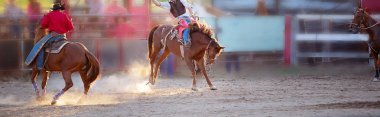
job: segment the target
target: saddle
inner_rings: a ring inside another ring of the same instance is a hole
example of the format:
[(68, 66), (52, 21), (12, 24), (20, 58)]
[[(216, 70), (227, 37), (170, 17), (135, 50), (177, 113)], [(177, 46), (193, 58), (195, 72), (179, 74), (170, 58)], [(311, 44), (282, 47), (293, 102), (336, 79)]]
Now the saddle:
[(61, 39), (57, 39), (51, 42), (45, 46), (45, 52), (52, 53), (60, 53), (60, 52), (64, 47), (65, 45), (71, 43), (65, 38), (59, 38)]
[[(66, 44), (61, 42), (62, 43), (53, 44), (62, 40), (66, 40), (65, 35), (59, 35), (53, 36), (54, 31), (53, 33), (50, 33), (37, 42), (33, 47), (27, 57), (25, 61), (26, 66), (27, 65), (30, 65), (36, 58), (38, 54), (41, 51), (46, 51), (46, 48), (49, 48), (47, 52), (52, 52), (59, 53), (60, 51), (67, 43)], [(55, 51), (50, 51), (53, 50)]]
[[(182, 39), (183, 35), (184, 34), (179, 32), (182, 31), (184, 31), (184, 28), (181, 26), (175, 26), (175, 27), (171, 29), (166, 37), (167, 39), (174, 40), (172, 39), (176, 38), (178, 42), (182, 45), (184, 45), (184, 41), (183, 43), (184, 40)], [(189, 42), (191, 40), (190, 36), (189, 38)]]

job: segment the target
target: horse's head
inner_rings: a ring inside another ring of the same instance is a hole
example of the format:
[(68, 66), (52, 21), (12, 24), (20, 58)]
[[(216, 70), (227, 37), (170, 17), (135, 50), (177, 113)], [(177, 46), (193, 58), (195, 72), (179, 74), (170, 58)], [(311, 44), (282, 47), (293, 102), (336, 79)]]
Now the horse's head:
[(218, 56), (219, 56), (222, 51), (225, 47), (222, 47), (217, 41), (217, 40), (212, 38), (208, 45), (206, 50), (207, 52), (207, 64), (213, 64)]
[(211, 64), (215, 62), (216, 59), (220, 54), (225, 47), (223, 47), (219, 44), (217, 40), (211, 37), (215, 34), (214, 33), (213, 30), (207, 25), (206, 24), (202, 24), (198, 22), (194, 22), (189, 25), (191, 32), (201, 32), (199, 33), (203, 34), (204, 40), (208, 40), (208, 44), (206, 48), (207, 64)]
[(48, 34), (48, 30), (47, 29), (43, 29), (40, 27), (39, 27), (35, 29), (35, 32), (34, 43), (36, 43), (44, 36)]
[(368, 18), (368, 14), (365, 11), (365, 10), (360, 7), (358, 7), (354, 13), (354, 17), (350, 25), (349, 26), (349, 30), (354, 33), (358, 33), (363, 27), (369, 27), (367, 26), (368, 24), (366, 23)]

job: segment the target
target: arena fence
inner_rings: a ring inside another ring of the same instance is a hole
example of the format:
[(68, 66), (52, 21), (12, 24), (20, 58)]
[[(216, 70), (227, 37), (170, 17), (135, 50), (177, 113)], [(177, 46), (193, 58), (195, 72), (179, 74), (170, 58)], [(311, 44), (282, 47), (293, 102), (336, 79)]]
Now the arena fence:
[[(294, 31), (292, 35), (292, 56), (292, 64), (297, 65), (303, 59), (308, 59), (321, 58), (321, 62), (331, 62), (332, 58), (339, 58), (343, 59), (350, 58), (362, 58), (366, 59), (369, 58), (367, 40), (369, 35), (365, 34), (353, 34), (348, 31), (348, 25), (351, 21), (354, 15), (296, 15), (293, 20), (293, 29)], [(380, 17), (376, 15), (375, 18), (380, 20)], [(314, 60), (311, 61), (315, 62)]]
[[(348, 34), (346, 25), (351, 21), (352, 15), (297, 15), (295, 16), (257, 16), (221, 17), (215, 18), (211, 17), (203, 18), (210, 26), (214, 28), (217, 37), (222, 45), (227, 47), (222, 57), (229, 58), (230, 55), (239, 57), (236, 59), (222, 59), (218, 62), (249, 61), (255, 61), (255, 55), (263, 53), (275, 53), (279, 55), (277, 58), (270, 60), (288, 64), (292, 63), (296, 65), (304, 58), (327, 58), (326, 61), (330, 58), (368, 58), (366, 43), (367, 36), (363, 34)], [(118, 26), (110, 22), (115, 21), (116, 16), (73, 15), (72, 17), (76, 27), (74, 32), (68, 35), (70, 40), (84, 43), (99, 59), (102, 63), (102, 69), (122, 69), (131, 64), (130, 60), (146, 62), (146, 41), (147, 35), (152, 26), (159, 24), (167, 23), (176, 24), (171, 19), (163, 16), (150, 16), (150, 17), (135, 15), (122, 16), (124, 23), (130, 26), (128, 29), (134, 29), (127, 36), (119, 38), (112, 34), (112, 30)], [(6, 20), (1, 16), (0, 21), (5, 24), (0, 26), (0, 63), (0, 70), (27, 70), (31, 69), (23, 64), (25, 57), (29, 52), (33, 44), (32, 38), (29, 33), (33, 32), (27, 28), (29, 24), (26, 20), (20, 21), (21, 31), (19, 38), (15, 39), (11, 37), (9, 28), (10, 24), (4, 23)], [(375, 17), (379, 20), (379, 15)]]

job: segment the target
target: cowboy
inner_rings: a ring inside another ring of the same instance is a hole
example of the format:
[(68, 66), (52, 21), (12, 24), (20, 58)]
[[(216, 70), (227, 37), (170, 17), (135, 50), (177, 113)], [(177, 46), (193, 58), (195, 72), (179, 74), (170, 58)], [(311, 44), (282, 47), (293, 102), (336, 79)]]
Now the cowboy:
[[(67, 15), (63, 12), (65, 9), (64, 5), (60, 3), (56, 2), (51, 9), (53, 11), (51, 11), (42, 17), (40, 24), (40, 28), (43, 29), (48, 29), (49, 33), (45, 36), (38, 42), (35, 45), (32, 50), (29, 54), (26, 60), (26, 64), (29, 65), (36, 55), (36, 53), (38, 53), (36, 61), (38, 71), (39, 70), (43, 69), (43, 64), (44, 50), (40, 50), (43, 46), (60, 39), (64, 39), (65, 38), (65, 34), (70, 31), (73, 30), (74, 27), (72, 22)], [(37, 46), (41, 46), (42, 47), (37, 47)]]
[(73, 30), (74, 27), (72, 22), (69, 18), (67, 14), (63, 13), (63, 12), (65, 9), (64, 5), (63, 5), (60, 3), (55, 3), (53, 6), (52, 11), (51, 11), (42, 18), (40, 24), (41, 22), (41, 28), (44, 29), (48, 29), (50, 33), (54, 33), (63, 35), (68, 32), (72, 30)]
[[(187, 0), (169, 0), (169, 2), (158, 2), (157, 0), (153, 0), (153, 3), (157, 6), (166, 9), (170, 10), (170, 11), (173, 16), (179, 20), (179, 25), (177, 28), (177, 29), (179, 32), (179, 38), (183, 37), (183, 43), (186, 47), (190, 47), (189, 33), (188, 24), (195, 20), (193, 19), (195, 18), (189, 16), (196, 16), (195, 14), (195, 10), (192, 5), (187, 2)], [(189, 13), (187, 11), (188, 9)]]

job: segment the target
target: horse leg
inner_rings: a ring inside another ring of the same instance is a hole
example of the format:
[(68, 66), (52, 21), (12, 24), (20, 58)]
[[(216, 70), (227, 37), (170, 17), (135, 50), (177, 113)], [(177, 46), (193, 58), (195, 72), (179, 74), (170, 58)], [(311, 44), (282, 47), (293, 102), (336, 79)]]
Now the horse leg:
[(42, 98), (43, 99), (44, 99), (46, 94), (46, 90), (47, 80), (49, 79), (51, 72), (47, 71), (43, 71), (45, 70), (41, 71), (41, 75), (43, 79), (42, 80), (41, 89), (42, 87), (42, 96), (41, 94)]
[(208, 85), (209, 85), (211, 91), (212, 90), (216, 90), (218, 89), (214, 86), (212, 84), (209, 78), (208, 77), (207, 73), (205, 69), (205, 62), (203, 58), (197, 61), (198, 66), (198, 70), (199, 68), (200, 70), (203, 74), (206, 80)]
[(198, 89), (196, 85), (196, 79), (195, 66), (193, 62), (190, 58), (186, 58), (185, 61), (188, 67), (191, 72), (193, 80), (192, 89), (194, 91), (198, 91)]
[(378, 60), (378, 55), (375, 51), (371, 50), (371, 53), (374, 59), (375, 73), (375, 75), (373, 81), (375, 82), (380, 81), (379, 76), (380, 69), (379, 68), (379, 60), (378, 62), (379, 58)]
[(33, 85), (34, 90), (36, 95), (37, 101), (39, 98), (40, 97), (38, 88), (36, 80), (38, 75), (38, 70), (35, 68), (32, 69), (31, 81)]
[(153, 51), (152, 55), (150, 57), (150, 65), (151, 71), (149, 79), (149, 84), (150, 82), (153, 86), (155, 83), (154, 78), (154, 74), (155, 72), (153, 68), (154, 68), (154, 64), (158, 55), (160, 51), (160, 48), (154, 48)]
[(60, 91), (54, 95), (53, 100), (51, 103), (52, 105), (56, 104), (57, 101), (62, 94), (63, 94), (74, 85), (73, 84), (71, 77), (72, 72), (66, 71), (62, 71), (63, 78), (65, 81), (65, 87)]
[(154, 80), (153, 78), (154, 82), (155, 82), (156, 79), (159, 71), (159, 68), (161, 64), (166, 58), (169, 54), (169, 50), (167, 49), (166, 48), (158, 60), (156, 64), (155, 69), (154, 78), (153, 76)]
[(91, 86), (92, 85), (88, 82), (87, 82), (86, 78), (87, 79), (86, 71), (79, 71), (79, 73), (81, 77), (83, 84), (84, 88), (84, 92), (82, 96), (80, 98), (78, 102), (78, 103), (82, 103), (84, 99), (86, 99), (88, 92)]

